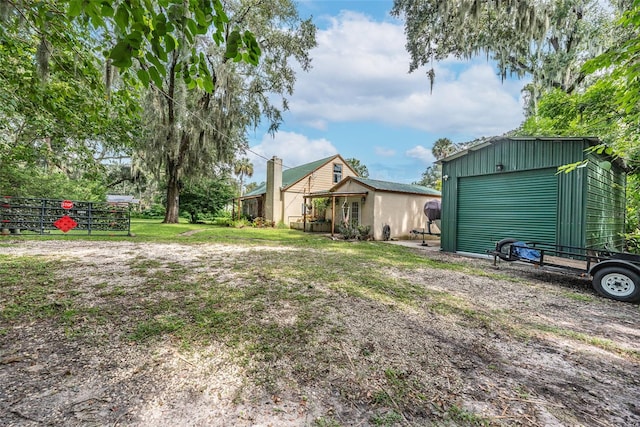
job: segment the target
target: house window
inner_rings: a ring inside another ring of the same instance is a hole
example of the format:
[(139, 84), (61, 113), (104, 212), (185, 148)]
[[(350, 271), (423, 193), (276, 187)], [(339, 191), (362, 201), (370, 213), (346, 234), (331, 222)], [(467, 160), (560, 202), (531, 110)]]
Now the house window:
[(359, 224), (359, 202), (352, 202), (351, 211), (351, 216), (350, 221), (352, 226), (357, 227)]
[(333, 183), (337, 183), (341, 181), (342, 177), (342, 165), (340, 164), (334, 164), (333, 167)]

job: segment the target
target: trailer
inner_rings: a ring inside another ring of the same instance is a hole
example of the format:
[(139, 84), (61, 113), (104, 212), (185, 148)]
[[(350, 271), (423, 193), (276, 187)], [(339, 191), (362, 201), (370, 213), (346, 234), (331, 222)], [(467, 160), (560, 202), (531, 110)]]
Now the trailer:
[(515, 239), (507, 238), (497, 242), (494, 249), (486, 252), (494, 257), (494, 265), (497, 265), (497, 258), (509, 262), (522, 262), (551, 270), (568, 272), (591, 278), (593, 287), (599, 294), (605, 297), (624, 302), (640, 302), (640, 255), (612, 251), (605, 249), (597, 249), (563, 246), (537, 242), (526, 242)]

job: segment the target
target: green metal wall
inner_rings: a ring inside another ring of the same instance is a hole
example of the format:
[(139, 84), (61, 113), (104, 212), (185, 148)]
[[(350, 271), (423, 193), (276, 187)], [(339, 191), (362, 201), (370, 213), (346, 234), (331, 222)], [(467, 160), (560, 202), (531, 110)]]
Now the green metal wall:
[[(553, 168), (585, 159), (584, 151), (589, 145), (589, 141), (581, 138), (501, 138), (476, 150), (471, 150), (466, 154), (443, 162), (442, 215), (442, 225), (441, 246), (444, 251), (455, 252), (457, 248), (458, 187), (460, 178), (549, 168)], [(557, 188), (558, 200), (556, 216), (556, 244), (564, 246), (586, 246), (587, 208), (587, 173), (590, 168), (581, 168), (567, 174), (558, 174)], [(616, 200), (624, 199), (624, 193), (613, 196)], [(495, 171), (498, 164), (504, 166), (501, 172)]]
[(610, 248), (620, 251), (624, 250), (625, 212), (625, 189), (626, 183), (625, 174), (615, 162), (610, 169), (600, 167), (599, 163), (600, 159), (595, 154), (588, 154), (589, 161), (587, 175), (586, 198), (586, 248)]

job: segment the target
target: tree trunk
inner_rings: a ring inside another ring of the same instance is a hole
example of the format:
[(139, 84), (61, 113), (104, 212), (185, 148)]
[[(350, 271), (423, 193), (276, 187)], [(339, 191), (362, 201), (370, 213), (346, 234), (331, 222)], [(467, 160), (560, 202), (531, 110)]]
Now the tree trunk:
[(179, 195), (180, 189), (178, 176), (178, 172), (175, 167), (168, 167), (167, 196), (167, 203), (165, 217), (163, 222), (168, 223), (177, 224), (179, 221)]

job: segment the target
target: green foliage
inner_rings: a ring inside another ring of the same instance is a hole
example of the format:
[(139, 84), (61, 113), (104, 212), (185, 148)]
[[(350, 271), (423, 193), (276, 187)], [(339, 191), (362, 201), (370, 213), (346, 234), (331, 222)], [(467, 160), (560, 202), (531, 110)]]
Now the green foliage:
[(224, 209), (235, 194), (235, 190), (226, 178), (218, 178), (205, 180), (191, 181), (185, 185), (180, 194), (181, 203), (180, 204), (181, 211), (188, 214), (191, 223), (196, 223), (204, 216), (211, 218), (215, 217)]
[(235, 162), (233, 166), (234, 174), (239, 177), (239, 184), (240, 189), (239, 193), (241, 196), (244, 195), (244, 178), (246, 177), (251, 178), (253, 175), (254, 169), (253, 165), (248, 158), (241, 158)]
[(583, 72), (591, 73), (598, 79), (598, 83), (611, 85), (612, 89), (606, 96), (596, 100), (616, 112), (619, 129), (618, 137), (615, 141), (614, 149), (634, 168), (640, 167), (640, 134), (637, 130), (637, 125), (640, 121), (640, 70), (638, 66), (640, 59), (640, 1), (635, 0), (618, 22), (618, 32), (627, 36), (623, 41), (584, 65)]
[[(273, 101), (276, 96), (283, 96), (282, 105), (287, 106), (285, 97), (292, 93), (295, 79), (294, 60), (306, 71), (310, 65), (309, 51), (315, 44), (315, 28), (310, 21), (301, 20), (292, 0), (267, 0), (257, 4), (249, 0), (238, 0), (225, 3), (225, 13), (228, 19), (215, 28), (230, 36), (232, 43), (253, 44), (250, 33), (239, 31), (240, 27), (249, 27), (252, 33), (264, 40), (269, 40), (261, 54), (263, 60), (260, 67), (249, 65), (241, 57), (244, 53), (224, 49), (215, 42), (203, 36), (197, 36), (191, 25), (176, 27), (176, 33), (184, 36), (185, 46), (174, 55), (169, 55), (164, 63), (167, 73), (159, 78), (149, 77), (155, 82), (148, 94), (145, 116), (151, 129), (138, 147), (137, 158), (144, 159), (145, 165), (165, 182), (167, 207), (164, 222), (177, 222), (180, 211), (179, 182), (210, 176), (212, 168), (217, 171), (232, 166), (237, 153), (244, 151), (247, 145), (246, 128), (257, 126), (263, 120), (269, 120), (270, 130), (276, 131), (282, 119), (282, 111)], [(201, 77), (209, 75), (214, 81), (214, 93), (200, 85), (193, 76), (192, 69)], [(189, 72), (181, 62), (179, 53), (198, 59), (189, 61)], [(243, 177), (248, 175), (245, 167)]]
[(342, 236), (346, 240), (351, 240), (355, 239), (360, 240), (367, 240), (371, 239), (371, 227), (368, 225), (357, 225), (350, 222), (347, 223), (343, 222), (337, 226), (337, 230)]
[(349, 165), (358, 175), (360, 177), (365, 179), (369, 177), (369, 172), (367, 166), (361, 163), (359, 159), (353, 158), (348, 158), (344, 160), (349, 164)]
[(44, 64), (38, 63), (34, 57), (40, 42), (36, 30), (8, 24), (0, 33), (0, 124), (0, 166), (17, 161), (33, 163), (43, 162), (69, 174), (84, 170), (96, 171), (101, 168), (97, 161), (108, 153), (126, 150), (139, 135), (138, 108), (133, 95), (135, 91), (107, 90), (103, 82), (102, 63), (90, 52), (78, 52), (77, 40), (70, 39), (86, 37), (86, 34), (70, 31), (68, 38), (58, 37), (48, 41), (52, 54), (47, 60), (47, 72), (44, 81), (40, 71)]
[(448, 409), (447, 413), (454, 421), (458, 422), (462, 422), (466, 425), (471, 426), (490, 426), (490, 420), (482, 417), (457, 406), (453, 405)]
[(261, 217), (256, 217), (258, 218), (253, 219), (252, 224), (253, 227), (262, 228), (274, 228), (276, 224), (275, 223), (274, 221), (267, 220)]
[[(586, 62), (582, 68), (582, 72), (591, 75), (584, 81), (588, 84), (583, 91), (568, 94), (560, 90), (552, 91), (542, 96), (538, 103), (537, 113), (526, 120), (519, 133), (523, 135), (572, 136), (596, 136), (604, 143), (590, 148), (594, 152), (622, 159), (631, 169), (631, 173), (628, 177), (627, 194), (626, 240), (628, 250), (637, 251), (640, 233), (639, 228), (638, 214), (640, 207), (640, 191), (637, 174), (640, 167), (640, 135), (637, 130), (637, 125), (640, 120), (640, 69), (636, 66), (640, 60), (640, 1), (636, 0), (626, 11), (618, 23), (616, 31), (620, 36), (620, 42), (607, 49), (604, 53)], [(583, 161), (561, 166), (558, 171), (567, 173), (586, 166), (587, 162)], [(611, 160), (605, 160), (598, 165), (606, 170), (611, 167)]]
[[(107, 56), (115, 66), (124, 71), (131, 70), (136, 63), (136, 76), (146, 87), (152, 81), (157, 87), (163, 87), (163, 77), (172, 72), (180, 72), (185, 83), (192, 88), (197, 87), (210, 93), (214, 90), (214, 81), (207, 64), (205, 56), (192, 49), (197, 38), (209, 34), (216, 45), (226, 44), (225, 58), (257, 65), (262, 51), (251, 31), (242, 31), (238, 25), (231, 30), (226, 26), (230, 21), (224, 10), (221, 0), (206, 0), (196, 1), (168, 0), (160, 2), (143, 1), (132, 3), (125, 1), (109, 3), (89, 2), (81, 0), (68, 0), (67, 15), (78, 22), (86, 23), (109, 34), (113, 41), (107, 49)], [(178, 61), (170, 70), (167, 65), (171, 63), (170, 57)]]
[[(580, 68), (584, 61), (615, 42), (615, 30), (605, 25), (612, 20), (609, 5), (595, 0), (556, 0), (545, 2), (534, 0), (505, 0), (501, 2), (469, 0), (453, 2), (430, 0), (418, 2), (411, 0), (395, 0), (392, 14), (404, 18), (407, 38), (407, 48), (411, 56), (410, 71), (425, 65), (431, 67), (427, 73), (433, 86), (435, 76), (433, 62), (451, 57), (466, 58), (484, 54), (495, 61), (503, 79), (513, 73), (519, 76), (529, 75), (533, 77), (532, 96), (537, 99), (539, 90), (556, 87), (568, 93), (572, 93), (583, 78)], [(627, 0), (616, 4), (622, 9), (626, 6)]]
[(163, 205), (158, 203), (153, 203), (150, 208), (137, 212), (131, 211), (131, 218), (152, 219), (160, 219), (164, 217), (165, 213), (165, 209)]
[(442, 168), (438, 163), (428, 167), (422, 174), (421, 180), (413, 183), (413, 184), (427, 187), (435, 189), (440, 191), (442, 187), (442, 183), (441, 179), (442, 175)]
[(106, 189), (99, 179), (90, 176), (74, 179), (70, 179), (67, 175), (60, 172), (50, 172), (45, 169), (34, 166), (29, 167), (11, 164), (0, 169), (0, 195), (5, 195), (17, 197), (29, 197), (59, 199), (66, 199), (86, 201), (106, 201)]
[(450, 139), (446, 138), (438, 138), (434, 143), (432, 149), (432, 153), (437, 160), (444, 158), (452, 154), (456, 151), (456, 147)]
[(372, 425), (382, 427), (392, 427), (401, 424), (404, 419), (402, 416), (394, 411), (390, 411), (382, 414), (377, 414), (371, 417), (371, 421)]
[(624, 124), (621, 119), (622, 113), (616, 103), (616, 95), (619, 89), (617, 82), (610, 79), (599, 79), (583, 92), (570, 95), (557, 89), (546, 94), (539, 100), (537, 114), (527, 119), (524, 123), (519, 133), (523, 135), (562, 136), (597, 136), (604, 144), (611, 145), (618, 142), (624, 131)]

